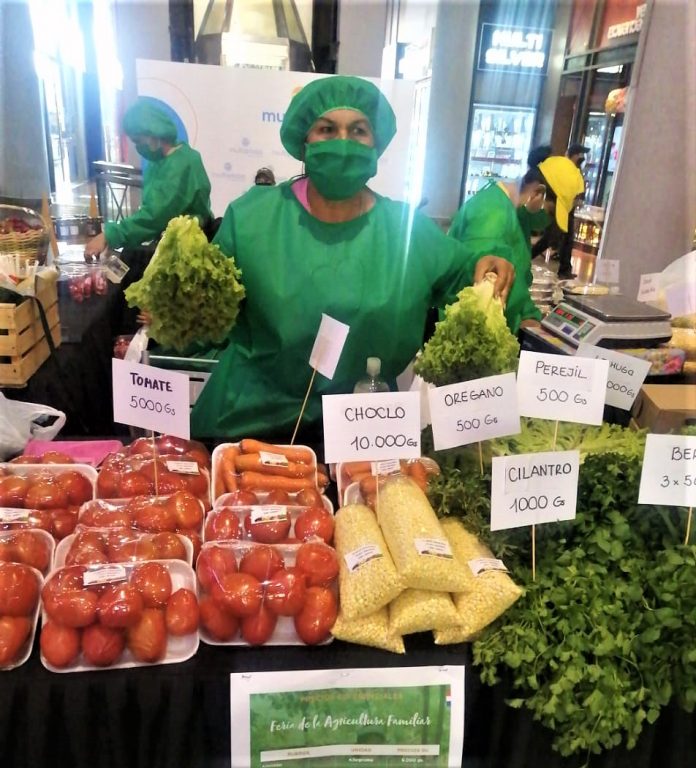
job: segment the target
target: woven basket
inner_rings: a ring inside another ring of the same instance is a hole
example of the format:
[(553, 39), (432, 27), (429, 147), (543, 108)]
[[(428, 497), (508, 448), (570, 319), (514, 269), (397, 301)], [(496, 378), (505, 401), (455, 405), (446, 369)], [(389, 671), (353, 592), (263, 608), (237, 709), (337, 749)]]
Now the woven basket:
[(39, 264), (44, 264), (46, 259), (49, 240), (49, 236), (42, 218), (37, 212), (31, 209), (12, 205), (0, 205), (0, 229), (3, 221), (10, 219), (20, 219), (33, 228), (25, 232), (12, 231), (8, 233), (0, 233), (0, 254), (18, 256), (21, 262), (36, 259)]

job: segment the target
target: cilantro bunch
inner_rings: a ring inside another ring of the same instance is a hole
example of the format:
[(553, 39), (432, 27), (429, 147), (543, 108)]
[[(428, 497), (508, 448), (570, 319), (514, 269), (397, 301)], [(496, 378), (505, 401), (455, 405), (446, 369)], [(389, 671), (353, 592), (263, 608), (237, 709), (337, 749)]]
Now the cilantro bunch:
[(209, 344), (222, 342), (235, 324), (245, 290), (240, 282), (241, 272), (236, 266), (233, 258), (226, 257), (217, 245), (210, 244), (194, 217), (180, 216), (170, 221), (141, 280), (131, 285), (124, 293), (129, 305), (149, 311), (152, 317), (149, 335), (162, 345), (181, 352), (194, 342)]

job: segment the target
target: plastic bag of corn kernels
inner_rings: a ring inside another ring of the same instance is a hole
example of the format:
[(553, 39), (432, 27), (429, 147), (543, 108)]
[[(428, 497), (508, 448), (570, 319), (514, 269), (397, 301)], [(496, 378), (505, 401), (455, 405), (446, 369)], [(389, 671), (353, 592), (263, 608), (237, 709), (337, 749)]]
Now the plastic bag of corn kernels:
[(459, 627), (460, 617), (449, 593), (424, 590), (407, 589), (392, 602), (389, 607), (389, 621), (390, 631), (394, 634), (403, 635), (432, 630), (441, 630)]
[(376, 497), (377, 519), (397, 569), (408, 587), (435, 591), (456, 592), (465, 590), (469, 583), (464, 566), (454, 557), (449, 543), (434, 511), (423, 491), (409, 478), (396, 475), (380, 485)]
[(341, 612), (346, 619), (354, 619), (369, 615), (385, 606), (403, 590), (405, 585), (397, 572), (373, 512), (367, 506), (355, 504), (343, 507), (336, 513), (334, 541), (339, 561), (339, 584), (341, 599)]
[(372, 614), (358, 619), (347, 619), (341, 610), (332, 629), (333, 636), (339, 640), (378, 648), (401, 654), (405, 653), (403, 639), (398, 635), (390, 633), (388, 609), (384, 607)]
[(475, 635), (501, 615), (523, 594), (523, 590), (515, 583), (504, 568), (502, 561), (495, 559), (489, 549), (467, 530), (461, 521), (451, 518), (440, 521), (456, 558), (461, 562), (466, 563), (473, 577), (473, 590), (453, 595), (454, 602), (460, 617), (460, 627), (438, 630), (434, 634), (435, 643), (440, 645), (472, 641)]

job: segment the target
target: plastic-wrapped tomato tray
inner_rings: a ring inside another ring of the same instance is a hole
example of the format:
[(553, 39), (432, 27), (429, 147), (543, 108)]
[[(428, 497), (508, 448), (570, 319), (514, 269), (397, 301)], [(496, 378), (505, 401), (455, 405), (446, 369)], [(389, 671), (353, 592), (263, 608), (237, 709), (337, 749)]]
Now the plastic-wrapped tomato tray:
[(47, 531), (40, 529), (20, 529), (0, 531), (0, 562), (12, 562), (24, 564), (34, 568), (46, 576), (51, 569), (54, 561), (54, 552), (56, 548), (55, 540)]
[(26, 662), (31, 653), (39, 615), (40, 601), (43, 579), (39, 571), (26, 565), (11, 562), (0, 562), (0, 671), (7, 671), (15, 668)]

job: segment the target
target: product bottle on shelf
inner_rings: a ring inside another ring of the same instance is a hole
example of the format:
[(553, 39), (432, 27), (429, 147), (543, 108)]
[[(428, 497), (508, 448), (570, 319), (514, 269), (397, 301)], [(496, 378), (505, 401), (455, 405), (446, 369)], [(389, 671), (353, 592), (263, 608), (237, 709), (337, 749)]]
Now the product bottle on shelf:
[(368, 357), (366, 367), (366, 375), (357, 382), (354, 388), (354, 393), (358, 394), (384, 392), (390, 391), (388, 384), (380, 377), (381, 367), (381, 362), (380, 358), (374, 357)]

